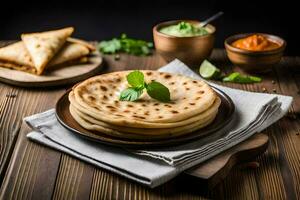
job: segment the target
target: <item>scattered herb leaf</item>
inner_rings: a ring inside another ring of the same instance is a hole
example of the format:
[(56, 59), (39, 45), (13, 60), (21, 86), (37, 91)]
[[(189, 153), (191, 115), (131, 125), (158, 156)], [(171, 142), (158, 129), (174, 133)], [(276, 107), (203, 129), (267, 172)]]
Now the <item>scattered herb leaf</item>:
[(263, 80), (259, 77), (253, 76), (244, 76), (237, 72), (235, 72), (223, 78), (224, 83), (225, 82), (242, 83), (255, 83), (260, 82)]
[(122, 48), (120, 40), (119, 40), (115, 38), (114, 39), (107, 41), (103, 41), (99, 43), (98, 47), (101, 52), (106, 53), (113, 54), (120, 51)]
[(144, 41), (145, 40), (140, 40), (127, 37), (127, 35), (122, 33), (121, 37), (117, 38), (113, 38), (112, 40), (104, 41), (100, 42), (98, 46), (99, 49), (102, 53), (107, 54), (114, 54), (119, 52), (123, 52), (139, 56), (143, 56), (151, 54), (151, 50), (149, 49), (153, 48), (153, 43)]

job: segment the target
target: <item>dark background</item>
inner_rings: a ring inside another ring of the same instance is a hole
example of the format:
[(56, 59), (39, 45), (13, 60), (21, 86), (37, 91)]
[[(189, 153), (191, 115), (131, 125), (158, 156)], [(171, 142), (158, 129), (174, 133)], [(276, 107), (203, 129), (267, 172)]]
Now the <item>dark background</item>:
[(224, 1), (212, 0), (214, 1), (203, 0), (193, 1), (189, 0), (141, 1), (132, 1), (103, 0), (93, 1), (85, 0), (68, 2), (64, 1), (43, 1), (41, 0), (37, 2), (25, 1), (6, 1), (5, 5), (1, 5), (0, 20), (0, 40), (20, 39), (20, 33), (27, 32), (39, 31), (68, 26), (74, 26), (76, 29), (74, 36), (88, 40), (96, 40), (109, 39), (122, 33), (126, 33), (130, 36), (148, 40), (152, 40), (152, 27), (156, 24), (163, 21), (177, 19), (197, 19), (202, 20), (219, 11), (224, 11), (225, 15), (220, 19), (213, 23), (217, 28), (216, 43), (215, 47), (223, 47), (223, 43), (225, 38), (233, 34), (247, 32), (259, 32), (270, 33), (283, 37), (287, 42), (286, 55), (300, 55), (299, 40), (300, 35), (299, 26), (300, 12), (297, 5), (290, 0), (280, 1), (265, 1), (261, 0), (243, 1)]

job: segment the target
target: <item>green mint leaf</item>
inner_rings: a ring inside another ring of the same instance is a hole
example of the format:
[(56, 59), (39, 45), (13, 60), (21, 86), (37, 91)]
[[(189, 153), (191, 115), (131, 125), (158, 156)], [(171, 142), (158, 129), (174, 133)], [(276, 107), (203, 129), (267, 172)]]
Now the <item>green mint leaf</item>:
[(132, 72), (127, 75), (127, 80), (129, 84), (133, 87), (138, 87), (143, 89), (144, 87), (145, 82), (144, 81), (144, 77), (143, 73), (137, 70), (136, 70)]
[(113, 54), (119, 51), (120, 49), (121, 51), (121, 43), (118, 39), (114, 38), (114, 39), (106, 41), (103, 41), (99, 43), (98, 47), (101, 52), (105, 54)]
[(131, 88), (128, 88), (122, 91), (120, 95), (120, 100), (123, 101), (134, 101), (138, 99), (141, 95), (143, 93), (143, 89), (139, 89), (130, 87)]
[(260, 82), (263, 80), (259, 77), (251, 76), (244, 76), (237, 72), (235, 72), (233, 73), (228, 76), (223, 78), (224, 83), (225, 82), (242, 83), (255, 83)]
[(164, 102), (169, 102), (170, 100), (170, 93), (168, 88), (160, 83), (155, 81), (150, 82), (152, 83), (147, 84), (147, 85), (146, 89), (149, 96), (159, 101)]

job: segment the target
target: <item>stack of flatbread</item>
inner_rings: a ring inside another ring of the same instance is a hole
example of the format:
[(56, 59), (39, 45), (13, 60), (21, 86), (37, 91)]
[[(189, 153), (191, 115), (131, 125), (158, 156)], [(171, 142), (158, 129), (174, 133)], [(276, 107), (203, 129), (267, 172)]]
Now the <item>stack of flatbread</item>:
[(168, 138), (191, 133), (208, 125), (216, 118), (221, 101), (212, 88), (203, 81), (195, 80), (184, 76), (155, 71), (146, 70), (142, 71), (147, 82), (155, 80), (163, 84), (168, 87), (171, 95), (171, 102), (167, 103), (163, 103), (149, 97), (145, 91), (142, 95), (141, 98), (133, 102), (119, 100), (120, 92), (129, 87), (127, 82), (126, 77), (130, 71), (115, 72), (94, 77), (86, 80), (75, 86), (69, 94), (70, 107), (69, 108), (72, 116), (83, 128), (94, 131), (98, 134), (105, 134), (120, 138), (147, 139)]
[(17, 42), (7, 46), (0, 48), (0, 67), (4, 67), (12, 69), (19, 70), (39, 75), (41, 75), (45, 70), (52, 69), (57, 66), (67, 66), (67, 65), (80, 63), (88, 61), (87, 56), (90, 52), (96, 49), (90, 44), (82, 40), (71, 38), (70, 37), (74, 30), (73, 26), (67, 28), (44, 32), (24, 34), (21, 35), (22, 41)]

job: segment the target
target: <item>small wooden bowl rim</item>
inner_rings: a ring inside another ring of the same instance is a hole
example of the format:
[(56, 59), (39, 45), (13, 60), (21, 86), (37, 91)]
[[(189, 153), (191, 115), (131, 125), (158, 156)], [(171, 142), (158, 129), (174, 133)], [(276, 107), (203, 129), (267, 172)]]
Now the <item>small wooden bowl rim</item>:
[[(233, 35), (227, 38), (224, 43), (226, 49), (233, 52), (246, 55), (267, 55), (279, 53), (283, 51), (285, 51), (284, 50), (286, 46), (286, 41), (278, 36), (264, 33), (241, 33), (243, 34), (239, 34)], [(270, 50), (258, 51), (254, 51), (237, 48), (231, 45), (233, 41), (247, 37), (254, 34), (266, 36), (265, 37), (268, 39), (275, 42), (280, 45), (278, 48)]]
[(210, 33), (205, 35), (189, 36), (181, 37), (165, 34), (159, 31), (162, 27), (173, 25), (183, 21), (186, 22), (188, 22), (194, 24), (198, 24), (202, 22), (195, 20), (171, 20), (169, 21), (162, 22), (158, 24), (153, 27), (153, 33), (159, 35), (163, 37), (170, 38), (184, 38), (188, 39), (203, 38), (209, 37), (215, 33), (216, 31), (216, 29), (213, 25), (209, 24), (205, 26), (208, 27), (211, 32), (208, 32)]

